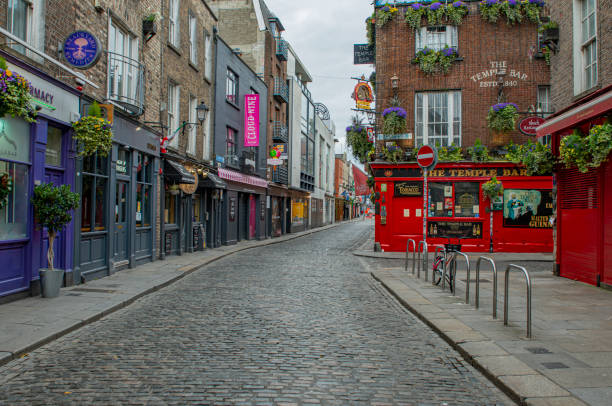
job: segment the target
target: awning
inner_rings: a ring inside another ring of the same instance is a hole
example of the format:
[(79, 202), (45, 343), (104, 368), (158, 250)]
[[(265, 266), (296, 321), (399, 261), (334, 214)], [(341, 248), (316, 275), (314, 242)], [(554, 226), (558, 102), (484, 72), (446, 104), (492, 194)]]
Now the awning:
[(612, 86), (608, 86), (592, 95), (584, 100), (579, 101), (558, 113), (550, 117), (540, 126), (536, 129), (538, 137), (547, 135), (579, 125), (580, 123), (608, 113), (612, 108)]
[(202, 182), (199, 184), (203, 187), (223, 189), (227, 189), (227, 184), (215, 174), (209, 172), (206, 176), (202, 176)]
[(195, 184), (196, 180), (195, 175), (191, 173), (182, 165), (176, 162), (166, 159), (165, 164), (164, 172), (166, 179), (178, 184)]

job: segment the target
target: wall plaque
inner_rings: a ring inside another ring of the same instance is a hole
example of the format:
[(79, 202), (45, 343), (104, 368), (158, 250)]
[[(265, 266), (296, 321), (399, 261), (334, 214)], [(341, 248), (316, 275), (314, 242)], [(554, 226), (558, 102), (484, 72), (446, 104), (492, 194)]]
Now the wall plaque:
[(423, 195), (423, 182), (396, 182), (394, 189), (394, 197), (415, 197)]

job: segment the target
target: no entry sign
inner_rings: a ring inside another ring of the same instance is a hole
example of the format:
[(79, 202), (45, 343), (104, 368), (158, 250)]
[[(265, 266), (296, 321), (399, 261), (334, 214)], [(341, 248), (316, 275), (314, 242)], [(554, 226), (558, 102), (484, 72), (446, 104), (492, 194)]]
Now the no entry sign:
[(437, 161), (437, 154), (436, 150), (432, 147), (427, 145), (423, 145), (419, 150), (417, 154), (417, 162), (420, 167), (424, 169), (432, 169), (436, 165)]

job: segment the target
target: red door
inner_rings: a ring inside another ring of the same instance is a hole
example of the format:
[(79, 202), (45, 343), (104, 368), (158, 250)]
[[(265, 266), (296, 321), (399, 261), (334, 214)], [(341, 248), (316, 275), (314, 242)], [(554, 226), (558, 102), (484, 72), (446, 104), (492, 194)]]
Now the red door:
[(558, 193), (559, 208), (558, 213), (558, 249), (560, 260), (560, 276), (596, 285), (600, 275), (601, 243), (601, 220), (599, 171), (590, 170), (587, 174), (580, 173), (576, 168), (562, 169), (559, 174)]
[(252, 195), (249, 195), (250, 202), (249, 217), (249, 239), (254, 239), (256, 236), (256, 203), (255, 196), (251, 194)]
[(602, 282), (612, 286), (612, 203), (612, 163), (609, 161), (604, 164), (605, 166), (603, 177), (602, 188), (603, 206), (602, 215), (603, 219), (602, 224), (603, 240), (602, 244), (603, 250), (603, 262), (601, 267), (603, 273)]

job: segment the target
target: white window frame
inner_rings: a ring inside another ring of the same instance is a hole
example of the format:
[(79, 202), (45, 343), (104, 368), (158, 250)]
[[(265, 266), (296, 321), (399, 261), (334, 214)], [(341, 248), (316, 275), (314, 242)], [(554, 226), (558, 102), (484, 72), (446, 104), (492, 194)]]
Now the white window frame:
[(210, 138), (212, 123), (213, 121), (210, 113), (209, 112), (207, 119), (204, 123), (203, 127), (203, 160), (210, 160)]
[(204, 34), (205, 53), (204, 57), (204, 75), (207, 80), (211, 81), (212, 69), (213, 62), (212, 59), (212, 38), (209, 33), (205, 31)]
[[(195, 155), (196, 151), (197, 133), (197, 125), (193, 124), (190, 124), (188, 139), (187, 150), (186, 152), (190, 154)], [(196, 109), (198, 105), (198, 100), (195, 96), (190, 96), (189, 101), (189, 123), (197, 123), (197, 113)]]
[[(426, 145), (430, 145), (435, 146), (437, 141), (442, 146), (449, 146), (454, 142), (457, 146), (461, 146), (462, 142), (462, 111), (461, 104), (462, 96), (461, 91), (449, 91), (447, 92), (417, 92), (415, 95), (415, 141), (417, 146)], [(446, 95), (447, 119), (445, 123), (443, 121), (430, 123), (429, 118), (429, 109), (432, 103), (435, 105), (434, 95)], [(430, 125), (446, 125), (447, 134), (446, 139), (438, 137), (429, 133)], [(420, 95), (422, 98), (422, 113), (419, 120), (419, 106), (418, 99)], [(455, 120), (455, 107), (457, 110), (459, 121)], [(458, 124), (458, 128), (455, 128), (455, 124)]]
[(109, 18), (108, 51), (125, 57), (124, 59), (117, 57), (113, 60), (114, 64), (111, 64), (110, 53), (107, 69), (108, 84), (107, 89), (107, 97), (112, 100), (119, 101), (127, 101), (133, 104), (137, 101), (138, 83), (138, 73), (139, 39), (115, 23), (112, 19)]
[(169, 10), (168, 14), (169, 26), (169, 39), (170, 44), (176, 47), (180, 47), (180, 0), (169, 0)]
[[(593, 6), (592, 10), (588, 8), (590, 0), (574, 0), (573, 5), (574, 71), (574, 94), (577, 95), (594, 87), (598, 84), (599, 78), (599, 66), (598, 61), (599, 53), (597, 48), (598, 44), (597, 35), (598, 32), (597, 27), (598, 22), (597, 17), (597, 0), (592, 0)], [(593, 20), (592, 35), (585, 36), (585, 24), (590, 18)], [(587, 13), (585, 16), (584, 9), (585, 5), (587, 8)]]
[[(537, 97), (536, 112), (542, 112), (546, 113), (551, 112), (551, 89), (550, 85), (539, 85), (537, 89)], [(543, 117), (547, 117), (551, 114), (544, 114)]]
[[(6, 26), (7, 30), (40, 51), (44, 51), (45, 31), (45, 0), (8, 0), (6, 7)], [(22, 2), (26, 4), (25, 39), (14, 32), (14, 13), (9, 13), (9, 7), (15, 2)], [(38, 62), (43, 63), (44, 59), (40, 56), (18, 44), (11, 44), (10, 47), (15, 50)]]
[[(425, 48), (426, 47), (438, 51), (444, 49), (446, 46), (458, 49), (458, 32), (456, 26), (448, 25), (445, 26), (442, 25), (438, 26), (425, 26), (416, 31), (415, 53)], [(439, 37), (444, 37), (444, 41), (433, 41), (438, 37), (432, 33), (436, 30), (439, 30), (445, 28), (445, 33)]]
[(189, 35), (190, 57), (190, 62), (197, 67), (198, 63), (198, 54), (197, 49), (198, 45), (197, 36), (198, 38), (197, 31), (197, 18), (190, 11), (189, 16)]
[[(179, 127), (180, 115), (180, 86), (172, 81), (169, 81), (168, 88), (168, 139), (170, 139)], [(180, 133), (177, 133), (175, 137), (169, 142), (169, 146), (174, 147), (178, 147), (179, 141)]]

